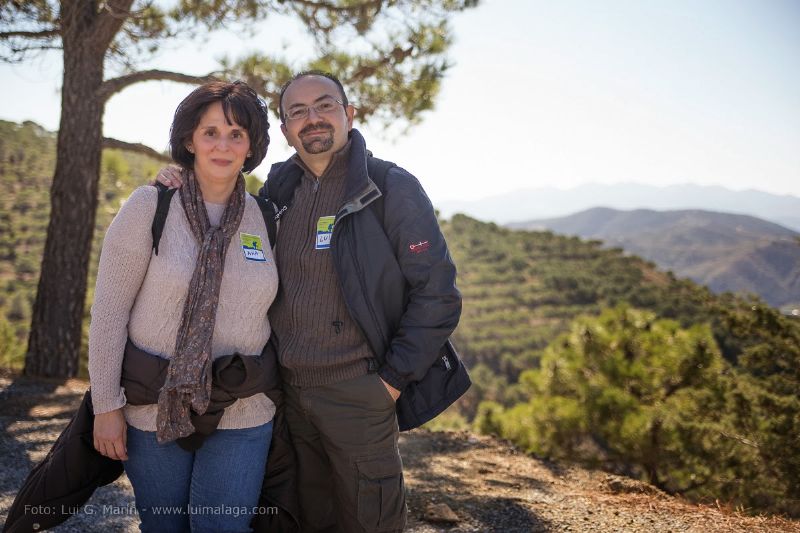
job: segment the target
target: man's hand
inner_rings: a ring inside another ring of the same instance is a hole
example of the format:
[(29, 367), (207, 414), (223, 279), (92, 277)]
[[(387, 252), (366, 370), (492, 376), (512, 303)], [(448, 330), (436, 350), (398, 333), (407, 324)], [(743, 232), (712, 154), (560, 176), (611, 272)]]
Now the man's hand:
[(181, 167), (175, 165), (171, 165), (163, 168), (158, 172), (155, 182), (156, 181), (170, 188), (179, 188), (182, 186), (181, 171)]
[(115, 460), (127, 460), (127, 426), (121, 409), (117, 409), (112, 411), (95, 415), (93, 435), (93, 443), (96, 450), (101, 454)]
[(401, 393), (401, 391), (393, 387), (386, 382), (382, 379), (381, 380), (381, 381), (386, 388), (390, 395), (393, 399), (395, 402), (400, 397)]

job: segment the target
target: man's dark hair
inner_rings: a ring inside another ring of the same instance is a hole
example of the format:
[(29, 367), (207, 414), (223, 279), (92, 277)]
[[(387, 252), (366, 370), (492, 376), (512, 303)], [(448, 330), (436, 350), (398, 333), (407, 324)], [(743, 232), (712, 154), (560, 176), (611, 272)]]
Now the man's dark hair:
[(217, 81), (204, 84), (197, 88), (180, 103), (176, 110), (170, 132), (170, 149), (172, 159), (186, 169), (193, 169), (195, 156), (186, 148), (186, 144), (191, 138), (200, 121), (201, 117), (212, 103), (221, 102), (225, 118), (228, 124), (236, 123), (247, 131), (250, 143), (250, 156), (245, 161), (243, 168), (244, 172), (250, 172), (262, 162), (266, 154), (270, 139), (268, 131), (269, 126), (267, 105), (258, 96), (256, 92), (242, 81), (228, 82)]
[(345, 107), (348, 105), (348, 100), (343, 85), (337, 77), (330, 73), (319, 70), (307, 70), (294, 75), (292, 78), (282, 85), (279, 96), (279, 104), (278, 109), (281, 122), (285, 124), (285, 117), (282, 105), (284, 94), (290, 85), (298, 79), (311, 76), (319, 76), (324, 77), (334, 82), (338, 88), (342, 98), (342, 102)]

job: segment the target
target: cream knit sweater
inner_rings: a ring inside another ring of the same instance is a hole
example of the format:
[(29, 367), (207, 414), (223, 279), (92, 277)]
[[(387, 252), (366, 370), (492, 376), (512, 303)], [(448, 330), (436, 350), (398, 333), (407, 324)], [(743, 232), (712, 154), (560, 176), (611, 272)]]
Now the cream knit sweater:
[[(89, 336), (89, 370), (93, 404), (96, 413), (104, 413), (122, 407), (127, 423), (141, 430), (156, 431), (157, 405), (135, 406), (127, 405), (124, 389), (119, 385), (124, 349), (128, 336), (138, 348), (168, 359), (173, 355), (177, 333), (198, 251), (198, 247), (184, 214), (179, 192), (173, 196), (157, 255), (152, 253), (151, 226), (157, 203), (157, 188), (146, 185), (135, 190), (116, 215), (105, 236), (96, 283)], [(226, 258), (212, 343), (213, 358), (231, 354), (258, 355), (271, 335), (267, 312), (277, 292), (278, 277), (261, 212), (255, 200), (247, 194), (244, 214), (237, 234), (231, 239)], [(237, 401), (226, 409), (218, 429), (235, 429), (253, 427), (268, 422), (274, 416), (275, 406), (263, 393)], [(241, 234), (257, 235), (261, 238), (265, 261), (247, 260), (243, 254)], [(211, 225), (218, 225), (226, 206), (205, 202)]]

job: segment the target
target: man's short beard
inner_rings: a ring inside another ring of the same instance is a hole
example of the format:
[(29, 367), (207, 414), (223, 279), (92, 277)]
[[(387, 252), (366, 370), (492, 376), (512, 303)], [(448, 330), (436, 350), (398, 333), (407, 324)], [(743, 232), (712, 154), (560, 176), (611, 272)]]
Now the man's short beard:
[[(334, 127), (330, 124), (322, 120), (316, 123), (306, 125), (298, 134), (305, 151), (310, 154), (316, 154), (323, 153), (331, 149), (334, 143)], [(327, 132), (327, 137), (322, 138), (317, 135), (308, 140), (303, 139), (305, 132), (323, 130)]]
[(325, 152), (331, 149), (334, 143), (333, 132), (330, 132), (330, 136), (320, 139), (321, 138), (316, 138), (308, 140), (301, 140), (302, 144), (305, 151), (310, 154), (317, 154)]

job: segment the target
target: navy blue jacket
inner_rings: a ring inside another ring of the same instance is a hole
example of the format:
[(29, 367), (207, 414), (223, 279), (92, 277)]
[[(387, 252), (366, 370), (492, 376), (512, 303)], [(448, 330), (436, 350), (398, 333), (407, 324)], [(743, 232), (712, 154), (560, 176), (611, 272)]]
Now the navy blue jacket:
[[(461, 297), (456, 285), (456, 271), (430, 201), (416, 178), (401, 168), (371, 156), (360, 133), (354, 129), (350, 133), (351, 142), (344, 201), (337, 213), (332, 231), (331, 248), (338, 277), (351, 316), (361, 329), (377, 361), (377, 370), (382, 379), (402, 392), (397, 404), (398, 421), (401, 431), (414, 428), (435, 417), (464, 393), (472, 383), (449, 338), (460, 320)], [(262, 192), (273, 205), (276, 221), (291, 205), (294, 192), (304, 171), (292, 161), (274, 164)]]

